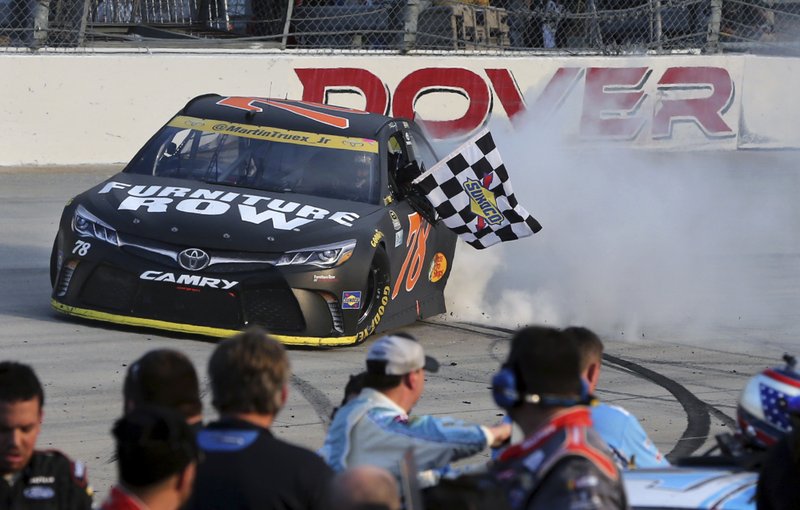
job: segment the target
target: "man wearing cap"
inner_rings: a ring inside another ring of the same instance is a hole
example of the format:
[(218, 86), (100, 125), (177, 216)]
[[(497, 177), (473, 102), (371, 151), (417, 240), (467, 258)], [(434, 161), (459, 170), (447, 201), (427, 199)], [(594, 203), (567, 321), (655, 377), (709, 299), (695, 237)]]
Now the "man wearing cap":
[(199, 452), (194, 433), (181, 414), (168, 408), (143, 405), (137, 407), (117, 421), (112, 431), (116, 441), (116, 450), (119, 481), (101, 508), (105, 510), (178, 510), (189, 498), (193, 486)]
[(74, 462), (57, 450), (35, 450), (43, 418), (44, 393), (40, 381), (30, 366), (12, 361), (2, 361), (0, 365), (0, 509), (21, 509), (34, 508), (44, 510), (69, 509), (90, 509), (92, 505), (92, 491), (89, 487), (85, 465), (81, 462)]
[(493, 379), (492, 389), (496, 402), (507, 411), (524, 433), (523, 441), (506, 449), (491, 468), (494, 479), (504, 489), (513, 510), (532, 510), (569, 509), (594, 510), (627, 509), (627, 500), (617, 467), (607, 446), (592, 427), (591, 413), (587, 405), (591, 399), (587, 383), (581, 380), (581, 361), (576, 340), (572, 336), (549, 327), (528, 327), (520, 330), (514, 335), (507, 361)]
[(466, 423), (445, 417), (421, 416), (409, 416), (411, 410), (421, 397), (425, 384), (425, 371), (436, 372), (439, 366), (438, 362), (425, 354), (420, 344), (410, 335), (399, 333), (380, 338), (372, 345), (367, 354), (365, 386), (360, 395), (340, 408), (331, 424), (321, 453), (328, 464), (337, 472), (359, 465), (373, 465), (387, 469), (396, 476), (400, 476), (400, 461), (407, 450), (412, 446), (417, 465), (421, 471), (446, 467), (450, 462), (476, 454), (488, 446), (496, 446), (506, 441), (510, 435), (510, 424), (487, 427)]

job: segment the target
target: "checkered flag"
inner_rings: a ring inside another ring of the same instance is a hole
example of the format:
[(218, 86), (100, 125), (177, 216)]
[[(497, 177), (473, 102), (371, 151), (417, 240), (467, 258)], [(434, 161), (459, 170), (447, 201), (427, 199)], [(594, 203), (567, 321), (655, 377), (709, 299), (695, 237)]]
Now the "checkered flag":
[(482, 249), (500, 242), (514, 240), (531, 235), (541, 230), (541, 225), (517, 202), (505, 167), (489, 131), (485, 128), (468, 141), (413, 181), (432, 205), (446, 226), (474, 248)]

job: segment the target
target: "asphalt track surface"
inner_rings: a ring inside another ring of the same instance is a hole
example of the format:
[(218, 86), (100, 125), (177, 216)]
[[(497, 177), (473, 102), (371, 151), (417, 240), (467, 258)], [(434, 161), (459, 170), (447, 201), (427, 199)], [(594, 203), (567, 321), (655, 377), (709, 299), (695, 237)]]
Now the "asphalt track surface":
[[(108, 430), (121, 412), (121, 386), (128, 364), (150, 349), (164, 347), (179, 349), (191, 357), (202, 377), (206, 420), (215, 418), (206, 391), (205, 366), (215, 343), (200, 338), (66, 319), (50, 309), (48, 260), (60, 213), (66, 200), (113, 173), (113, 169), (81, 168), (0, 170), (0, 359), (14, 359), (33, 364), (46, 388), (44, 427), (38, 446), (57, 448), (88, 462), (92, 484), (102, 499), (115, 479), (113, 444)], [(607, 351), (599, 397), (608, 402), (623, 405), (637, 416), (660, 449), (672, 458), (701, 451), (713, 444), (713, 436), (730, 428), (738, 395), (748, 377), (775, 363), (777, 356), (794, 345), (789, 341), (769, 349), (746, 339), (730, 349), (699, 347), (668, 336), (630, 342), (621, 337), (606, 336)], [(442, 364), (440, 372), (428, 376), (426, 391), (415, 412), (451, 416), (487, 424), (500, 420), (503, 413), (490, 401), (489, 380), (506, 354), (510, 329), (438, 319), (419, 323), (409, 329)], [(278, 417), (273, 430), (278, 436), (314, 449), (321, 446), (329, 415), (339, 401), (347, 376), (361, 371), (369, 341), (356, 347), (324, 350), (293, 349), (290, 353), (293, 371), (288, 405)], [(772, 290), (779, 295), (796, 294), (797, 273)], [(797, 322), (795, 317), (781, 317), (782, 323)]]

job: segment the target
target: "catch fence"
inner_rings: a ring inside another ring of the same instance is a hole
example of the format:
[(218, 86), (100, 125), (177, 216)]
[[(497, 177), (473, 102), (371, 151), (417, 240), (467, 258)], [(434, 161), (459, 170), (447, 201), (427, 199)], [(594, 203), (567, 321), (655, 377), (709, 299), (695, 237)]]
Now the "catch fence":
[(617, 54), (742, 51), (751, 53), (800, 54), (800, 0), (488, 0), (466, 3), (449, 0), (261, 0), (0, 0), (0, 51), (87, 51), (100, 47), (260, 48), (303, 49), (317, 52), (460, 53), (542, 53)]

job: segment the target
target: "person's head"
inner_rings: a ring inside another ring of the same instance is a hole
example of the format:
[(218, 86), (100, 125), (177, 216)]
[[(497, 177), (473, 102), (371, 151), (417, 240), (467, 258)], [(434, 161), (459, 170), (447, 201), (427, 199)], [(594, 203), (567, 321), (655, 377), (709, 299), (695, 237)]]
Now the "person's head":
[(333, 410), (331, 417), (332, 420), (339, 408), (343, 406), (353, 399), (356, 398), (364, 387), (367, 373), (366, 372), (362, 372), (355, 375), (350, 375), (345, 387), (343, 397), (340, 405)]
[(425, 378), (424, 371), (437, 372), (440, 364), (434, 358), (425, 355), (422, 346), (410, 335), (406, 333), (396, 333), (381, 337), (371, 346), (368, 352), (366, 361), (367, 373), (365, 377), (364, 386), (378, 390), (386, 394), (402, 407), (409, 411), (419, 399), (424, 389)]
[(581, 361), (581, 375), (588, 384), (590, 393), (594, 393), (599, 381), (600, 371), (604, 346), (600, 338), (593, 331), (584, 327), (574, 326), (563, 329), (564, 334), (571, 336), (577, 346)]
[(171, 408), (143, 405), (135, 408), (126, 414), (115, 423), (112, 432), (115, 439), (119, 481), (125, 488), (147, 503), (157, 500), (177, 509), (190, 498), (199, 452), (194, 434), (181, 413)]
[(44, 395), (41, 383), (30, 366), (12, 361), (2, 361), (0, 365), (0, 476), (21, 471), (29, 462), (33, 453), (40, 430), (43, 414)]
[(129, 366), (123, 386), (124, 404), (125, 413), (143, 405), (156, 405), (171, 408), (180, 412), (190, 424), (202, 420), (202, 404), (200, 396), (198, 376), (190, 359), (181, 352), (170, 349), (157, 349), (148, 352)]
[(274, 416), (281, 410), (287, 398), (287, 386), (290, 373), (289, 359), (285, 349), (281, 343), (271, 337), (263, 330), (257, 327), (252, 327), (219, 343), (209, 361), (208, 370), (212, 392), (212, 404), (222, 414), (253, 414)]
[(736, 414), (738, 431), (748, 445), (757, 449), (767, 449), (777, 442), (794, 427), (794, 422), (800, 414), (800, 372), (796, 370), (796, 359), (788, 354), (783, 357), (787, 365), (767, 368), (749, 379), (739, 397)]
[(511, 416), (522, 427), (526, 434), (531, 431), (525, 428), (531, 415), (542, 416), (556, 410), (574, 405), (585, 403), (588, 392), (581, 378), (581, 365), (578, 350), (573, 339), (558, 329), (539, 326), (532, 326), (518, 330), (513, 336), (509, 355), (500, 372), (493, 379), (493, 393), (498, 404), (508, 409)]
[(380, 467), (366, 465), (362, 465), (347, 469), (337, 474), (331, 482), (330, 495), (330, 510), (400, 510), (401, 506), (400, 495), (397, 481), (390, 472)]

